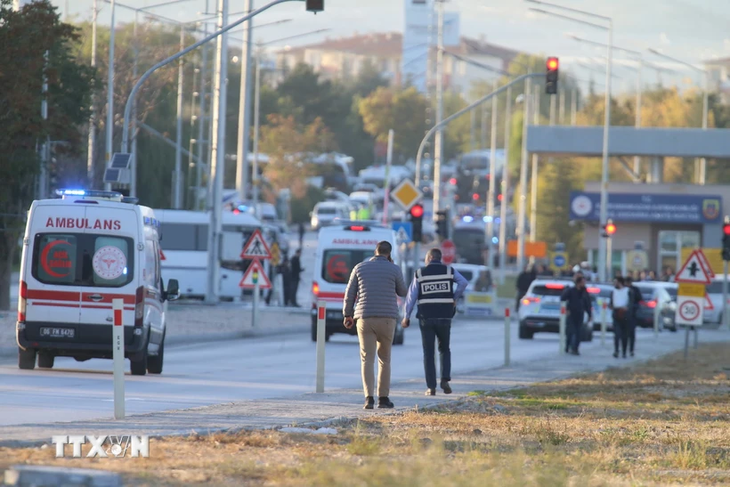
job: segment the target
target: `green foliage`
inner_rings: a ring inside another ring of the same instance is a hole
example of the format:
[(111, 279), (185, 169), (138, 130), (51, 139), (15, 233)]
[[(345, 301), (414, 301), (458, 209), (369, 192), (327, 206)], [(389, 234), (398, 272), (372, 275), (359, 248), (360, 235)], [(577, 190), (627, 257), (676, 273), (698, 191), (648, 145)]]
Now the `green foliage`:
[[(37, 146), (46, 139), (64, 142), (66, 156), (72, 157), (79, 154), (82, 146), (79, 125), (86, 121), (92, 71), (75, 63), (72, 58), (71, 44), (77, 40), (77, 32), (72, 26), (62, 23), (53, 6), (47, 1), (33, 2), (17, 12), (13, 10), (10, 0), (0, 0), (0, 83), (0, 151), (0, 293), (0, 309), (9, 309), (9, 276), (24, 222), (24, 216), (35, 196), (36, 177), (40, 169)], [(48, 83), (48, 120), (43, 120), (40, 113), (44, 76)], [(49, 177), (57, 177), (57, 167), (50, 163), (48, 167)]]

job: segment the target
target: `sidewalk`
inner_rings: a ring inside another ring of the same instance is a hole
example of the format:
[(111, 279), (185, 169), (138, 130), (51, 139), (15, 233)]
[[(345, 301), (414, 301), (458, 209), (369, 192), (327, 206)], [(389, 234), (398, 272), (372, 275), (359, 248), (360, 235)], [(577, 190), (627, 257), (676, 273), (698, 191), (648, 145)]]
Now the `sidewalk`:
[[(27, 446), (48, 443), (52, 435), (69, 435), (142, 434), (155, 436), (201, 434), (229, 430), (274, 428), (295, 425), (319, 425), (376, 414), (387, 414), (393, 411), (366, 411), (362, 409), (363, 397), (361, 389), (331, 390), (324, 394), (308, 394), (287, 398), (237, 402), (199, 408), (131, 416), (124, 420), (103, 419), (94, 421), (45, 424), (33, 424), (0, 428), (0, 446)], [(453, 378), (454, 395), (446, 396), (439, 391), (436, 397), (423, 396), (425, 388), (421, 378), (393, 384), (391, 398), (397, 407), (396, 411), (435, 406), (445, 402), (465, 398), (471, 391), (496, 391), (559, 379), (578, 374), (600, 371), (610, 367), (634, 365), (682, 348), (684, 344), (684, 333), (662, 333), (658, 339), (643, 343), (635, 359), (616, 359), (611, 356), (612, 349), (606, 346), (593, 356), (585, 355), (579, 357), (558, 355), (545, 359), (514, 363), (509, 367), (479, 370)], [(730, 334), (723, 330), (703, 332), (702, 343), (730, 341)]]

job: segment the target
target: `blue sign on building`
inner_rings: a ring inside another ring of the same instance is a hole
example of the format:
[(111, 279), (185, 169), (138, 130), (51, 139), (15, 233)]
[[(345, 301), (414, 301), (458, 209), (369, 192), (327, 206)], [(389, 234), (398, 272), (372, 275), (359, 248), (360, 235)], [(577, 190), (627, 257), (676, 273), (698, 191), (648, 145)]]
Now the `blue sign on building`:
[[(618, 222), (659, 222), (706, 224), (721, 223), (722, 197), (717, 195), (701, 195), (667, 194), (653, 195), (621, 193), (609, 193), (608, 198), (608, 217)], [(600, 194), (574, 191), (570, 196), (570, 220), (600, 221)]]
[(413, 241), (412, 234), (412, 222), (392, 222), (391, 226), (396, 233), (400, 242), (407, 243)]

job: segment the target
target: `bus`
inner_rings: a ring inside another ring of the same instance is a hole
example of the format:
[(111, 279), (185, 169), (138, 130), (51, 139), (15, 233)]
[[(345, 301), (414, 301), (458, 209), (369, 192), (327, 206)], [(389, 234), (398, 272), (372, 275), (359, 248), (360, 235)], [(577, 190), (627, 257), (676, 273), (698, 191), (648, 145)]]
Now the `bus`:
[[(208, 269), (208, 235), (209, 217), (208, 213), (182, 210), (154, 210), (161, 227), (161, 266), (164, 277), (178, 280), (181, 297), (185, 299), (204, 299), (206, 294)], [(239, 286), (245, 270), (250, 262), (241, 260), (240, 255), (244, 246), (255, 230), (263, 228), (261, 222), (249, 213), (222, 212), (221, 264), (218, 273), (220, 279), (219, 298), (227, 300), (239, 299), (243, 294)], [(268, 261), (265, 261), (265, 269), (269, 274)]]

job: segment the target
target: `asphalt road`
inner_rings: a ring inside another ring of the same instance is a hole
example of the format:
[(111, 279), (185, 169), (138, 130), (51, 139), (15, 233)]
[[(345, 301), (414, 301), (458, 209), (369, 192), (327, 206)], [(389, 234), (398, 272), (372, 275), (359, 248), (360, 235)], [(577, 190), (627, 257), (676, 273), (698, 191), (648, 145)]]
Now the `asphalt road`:
[[(126, 376), (126, 414), (137, 414), (246, 400), (288, 397), (315, 390), (315, 346), (306, 332), (294, 335), (175, 346), (166, 349), (164, 374), (157, 376)], [(92, 360), (82, 363), (66, 358), (57, 358), (54, 370), (20, 371), (13, 359), (0, 363), (0, 426), (107, 418), (113, 413), (112, 364), (110, 360)], [(462, 319), (455, 322), (452, 336), (453, 376), (488, 367), (499, 367), (503, 360), (503, 323), (499, 321), (471, 320)], [(326, 346), (326, 389), (360, 387), (360, 362), (357, 338), (336, 334)], [(412, 327), (406, 333), (404, 346), (395, 347), (393, 353), (393, 382), (423, 377), (420, 331)], [(533, 340), (518, 340), (516, 326), (512, 326), (512, 361), (556, 357), (558, 346), (557, 335), (539, 335)], [(607, 354), (596, 338), (593, 343), (582, 344), (582, 353), (587, 356), (593, 353)], [(651, 339), (651, 333), (639, 330), (638, 350), (642, 341)], [(297, 315), (292, 319), (307, 320), (307, 316)]]

